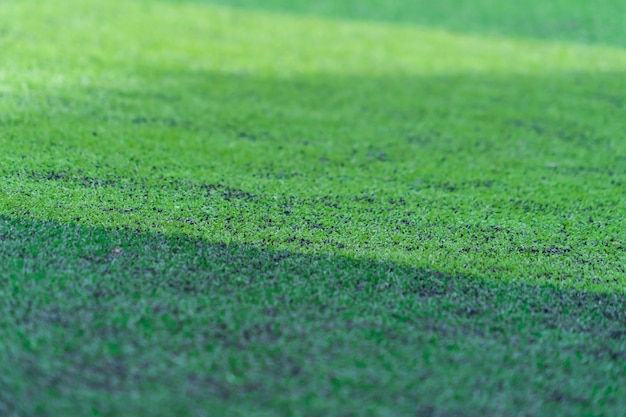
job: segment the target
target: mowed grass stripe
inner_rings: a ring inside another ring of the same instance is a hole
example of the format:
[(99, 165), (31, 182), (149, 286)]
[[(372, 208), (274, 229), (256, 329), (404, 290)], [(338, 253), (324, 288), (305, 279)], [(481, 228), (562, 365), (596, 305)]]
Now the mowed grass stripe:
[[(444, 271), (505, 279), (527, 279), (556, 282), (599, 291), (623, 291), (623, 226), (624, 142), (620, 140), (620, 105), (611, 100), (622, 79), (620, 75), (485, 79), (481, 77), (358, 79), (317, 78), (291, 82), (169, 72), (162, 72), (165, 82), (155, 76), (132, 89), (68, 91), (53, 97), (32, 98), (32, 113), (8, 112), (7, 129), (2, 206), (5, 213), (99, 225), (186, 233), (212, 241), (250, 243), (289, 250), (340, 253), (348, 256), (391, 260)], [(257, 198), (227, 200), (211, 188), (221, 184)], [(526, 94), (527, 106), (519, 115), (519, 94)], [(352, 94), (358, 98), (358, 106), (348, 99)], [(157, 96), (160, 87), (170, 95)]]

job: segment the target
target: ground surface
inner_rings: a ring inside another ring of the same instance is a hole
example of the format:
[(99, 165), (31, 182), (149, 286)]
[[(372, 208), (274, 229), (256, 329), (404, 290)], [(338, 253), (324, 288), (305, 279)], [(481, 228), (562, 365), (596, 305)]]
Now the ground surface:
[(619, 415), (626, 406), (626, 202), (624, 195), (626, 176), (626, 41), (621, 1), (603, 1), (591, 10), (584, 1), (530, 2), (524, 10), (507, 3), (444, 1), (435, 6), (413, 1), (269, 2), (10, 0), (0, 3), (0, 287), (0, 416), (112, 415), (303, 415)]

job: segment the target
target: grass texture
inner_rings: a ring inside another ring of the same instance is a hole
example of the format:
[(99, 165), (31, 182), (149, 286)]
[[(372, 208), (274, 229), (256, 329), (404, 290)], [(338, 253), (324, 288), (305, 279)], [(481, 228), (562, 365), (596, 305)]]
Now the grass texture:
[[(494, 8), (484, 0), (471, 9), (452, 1), (412, 8), (412, 2), (187, 2), (161, 1), (7, 0), (0, 3), (0, 313), (0, 416), (96, 415), (101, 416), (314, 416), (619, 415), (626, 406), (626, 199), (626, 138), (624, 133), (626, 52), (616, 15), (621, 3), (604, 1), (590, 13), (582, 0), (527, 8), (531, 20), (508, 26), (516, 6)], [(577, 34), (546, 24), (578, 15), (588, 17)]]

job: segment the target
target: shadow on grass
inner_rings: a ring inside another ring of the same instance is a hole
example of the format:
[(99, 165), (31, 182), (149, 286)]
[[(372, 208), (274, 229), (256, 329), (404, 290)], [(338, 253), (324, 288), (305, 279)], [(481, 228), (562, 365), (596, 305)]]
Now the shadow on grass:
[(474, 415), (478, 412), (515, 412), (545, 407), (563, 411), (597, 410), (609, 414), (624, 407), (626, 301), (622, 295), (586, 293), (545, 286), (502, 282), (450, 275), (384, 262), (351, 259), (330, 254), (308, 255), (248, 246), (206, 242), (192, 238), (5, 217), (0, 217), (0, 262), (2, 346), (0, 353), (0, 411), (4, 414), (54, 415), (70, 412), (76, 415), (95, 410), (104, 415), (123, 412), (135, 415), (192, 415), (208, 408), (234, 416), (264, 409), (275, 414), (340, 415), (370, 411), (377, 415), (393, 409), (399, 414)]

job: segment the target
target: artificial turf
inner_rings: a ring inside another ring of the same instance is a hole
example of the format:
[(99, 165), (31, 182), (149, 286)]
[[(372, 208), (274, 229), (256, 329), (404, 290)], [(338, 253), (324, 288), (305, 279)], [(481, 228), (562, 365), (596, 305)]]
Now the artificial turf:
[[(517, 9), (480, 2), (471, 9), (451, 1), (417, 9), (409, 1), (387, 2), (228, 2), (228, 8), (210, 2), (34, 0), (0, 2), (0, 259), (2, 341), (0, 345), (0, 415), (434, 415), (620, 415), (626, 404), (625, 179), (626, 49), (616, 0), (589, 11), (582, 0), (531, 8), (530, 21), (505, 26)], [(577, 35), (553, 25), (550, 33), (540, 31), (556, 18), (567, 20), (571, 15), (587, 17)]]

